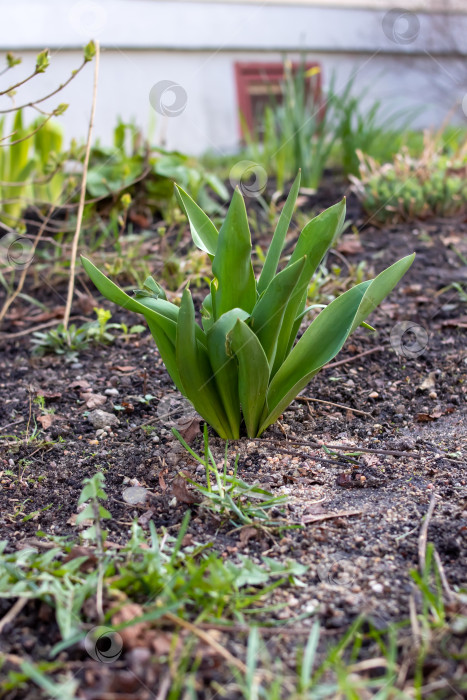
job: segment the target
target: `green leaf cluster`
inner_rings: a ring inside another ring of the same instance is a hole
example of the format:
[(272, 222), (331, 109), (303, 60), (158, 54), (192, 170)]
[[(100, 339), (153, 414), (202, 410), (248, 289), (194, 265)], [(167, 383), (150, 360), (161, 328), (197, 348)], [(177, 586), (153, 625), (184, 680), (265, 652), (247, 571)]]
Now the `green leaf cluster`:
[(162, 289), (149, 277), (145, 284), (146, 297), (139, 291), (138, 298), (132, 298), (107, 278), (87, 259), (83, 257), (83, 266), (103, 296), (123, 307), (144, 315), (168, 371), (175, 385), (222, 438), (239, 439), (243, 420), (248, 437), (260, 436), (281, 414), (318, 371), (339, 352), (348, 336), (360, 325), (394, 287), (413, 262), (414, 255), (406, 256), (373, 279), (360, 283), (331, 302), (314, 320), (299, 340), (295, 342), (304, 314), (309, 283), (324, 255), (342, 231), (345, 217), (345, 199), (329, 208), (306, 224), (285, 267), (278, 272), (278, 267), (300, 186), (298, 173), (280, 216), (260, 275), (256, 281), (252, 263), (250, 230), (244, 201), (239, 191), (235, 191), (225, 219), (219, 231), (208, 217), (184, 191), (178, 188), (178, 196), (188, 218), (194, 244), (208, 254), (212, 262), (213, 278), (201, 308), (202, 327), (196, 322), (194, 305), (189, 288), (185, 289), (179, 306), (168, 301)]

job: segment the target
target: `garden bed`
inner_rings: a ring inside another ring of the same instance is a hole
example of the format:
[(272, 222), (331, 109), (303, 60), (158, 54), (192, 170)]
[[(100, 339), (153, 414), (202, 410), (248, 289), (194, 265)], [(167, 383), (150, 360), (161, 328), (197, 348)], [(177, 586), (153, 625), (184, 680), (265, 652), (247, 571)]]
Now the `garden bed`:
[[(245, 438), (229, 444), (230, 468), (238, 453), (238, 476), (248, 483), (256, 482), (276, 496), (287, 494), (288, 505), (276, 514), (277, 528), (233, 527), (198, 505), (195, 491), (182, 485), (179, 473), (205, 484), (204, 468), (191, 458), (170, 431), (174, 424), (200, 453), (203, 438), (174, 388), (148, 332), (133, 340), (116, 339), (112, 345), (87, 350), (69, 364), (58, 356), (31, 357), (30, 337), (6, 338), (0, 359), (0, 431), (4, 436), (0, 469), (0, 537), (11, 551), (33, 546), (41, 552), (48, 542), (41, 534), (78, 539), (77, 508), (83, 480), (102, 468), (111, 519), (108, 524), (110, 546), (119, 547), (127, 542), (134, 518), (147, 531), (151, 519), (157, 529), (176, 536), (187, 510), (192, 511), (184, 546), (211, 544), (222, 557), (238, 563), (244, 555), (259, 564), (263, 555), (282, 562), (293, 560), (307, 567), (299, 577), (302, 585), (283, 585), (270, 593), (267, 610), (255, 617), (263, 628), (263, 643), (271, 658), (280, 657), (287, 669), (294, 646), (305, 642), (313, 621), (318, 618), (324, 631), (318, 653), (325, 655), (327, 641), (339, 639), (362, 613), (377, 630), (410, 617), (410, 606), (423, 604), (410, 572), (420, 565), (420, 532), (431, 501), (435, 504), (426, 535), (440, 557), (448, 591), (465, 586), (467, 567), (466, 381), (467, 369), (465, 302), (450, 283), (466, 281), (467, 224), (459, 220), (434, 220), (379, 229), (367, 224), (358, 237), (348, 230), (337, 246), (339, 266), (353, 265), (363, 260), (377, 273), (397, 259), (416, 250), (415, 262), (397, 288), (369, 319), (377, 333), (359, 328), (333, 363), (319, 374), (277, 423), (256, 440)], [(78, 678), (82, 698), (156, 697), (168, 665), (155, 667), (146, 656), (137, 656), (140, 643), (128, 641), (125, 653), (112, 665), (95, 665), (81, 643), (60, 653), (60, 662)], [(14, 666), (15, 657), (44, 660), (61, 636), (48, 606), (30, 601), (4, 629), (0, 649)], [(215, 681), (226, 689), (226, 697), (237, 697), (228, 665), (209, 645), (202, 647), (197, 677), (199, 697), (215, 697)], [(455, 659), (466, 639), (460, 634), (449, 637), (445, 655), (427, 659), (426, 679), (452, 681), (464, 662)], [(225, 634), (211, 625), (210, 632), (235, 658), (244, 660), (247, 636), (240, 623)], [(130, 506), (123, 498), (124, 489), (135, 484), (148, 489), (145, 504)], [(39, 296), (47, 305), (62, 304), (59, 290), (42, 289)], [(12, 335), (25, 329), (25, 319), (11, 313), (7, 329)], [(225, 443), (211, 434), (209, 441), (217, 462), (222, 460)], [(98, 409), (115, 416), (109, 432), (105, 418), (91, 422), (87, 414)], [(27, 685), (0, 698), (33, 698), (35, 690)], [(115, 309), (113, 320), (132, 324), (136, 320)], [(359, 660), (376, 657), (372, 644), (362, 649)], [(9, 599), (0, 601), (0, 619), (12, 607)], [(454, 615), (459, 612), (454, 596), (446, 609)], [(33, 435), (34, 424), (44, 427), (39, 437)], [(88, 618), (91, 624), (96, 614), (89, 605)], [(43, 395), (43, 405), (33, 402)]]

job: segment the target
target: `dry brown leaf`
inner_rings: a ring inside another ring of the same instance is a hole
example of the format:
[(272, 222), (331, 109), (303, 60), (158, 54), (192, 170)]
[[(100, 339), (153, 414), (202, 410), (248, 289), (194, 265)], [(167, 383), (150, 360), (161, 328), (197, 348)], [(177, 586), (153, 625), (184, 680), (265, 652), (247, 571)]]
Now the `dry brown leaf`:
[[(119, 633), (125, 646), (130, 649), (136, 647), (146, 646), (146, 637), (149, 630), (149, 626), (147, 622), (139, 622), (127, 627), (120, 629)], [(112, 616), (111, 621), (114, 626), (129, 622), (143, 615), (143, 609), (139, 604), (133, 603), (129, 603), (124, 605), (121, 609)]]
[(435, 386), (435, 372), (430, 372), (428, 375), (419, 386), (418, 388), (421, 390), (426, 390), (433, 389)]
[(76, 389), (78, 388), (84, 392), (90, 391), (90, 385), (88, 381), (83, 379), (81, 380), (76, 380), (70, 383), (67, 388), (72, 389)]
[[(82, 529), (93, 526), (93, 521), (90, 519), (83, 519), (78, 525), (78, 529)], [(74, 527), (77, 525), (76, 521), (79, 515), (79, 513), (73, 513), (67, 521), (67, 524), (72, 525), (70, 526)]]
[(127, 365), (117, 365), (115, 366), (111, 366), (111, 368), (109, 369), (116, 370), (122, 372), (128, 372), (133, 371), (137, 369), (136, 367)]
[(148, 509), (139, 517), (137, 521), (140, 526), (144, 528), (148, 527), (150, 520), (151, 520), (154, 513), (153, 509)]
[(85, 392), (81, 393), (81, 397), (85, 402), (86, 406), (89, 410), (93, 410), (100, 407), (106, 403), (107, 399), (108, 398), (101, 394), (95, 394), (91, 392)]
[(240, 532), (240, 542), (241, 548), (245, 547), (250, 539), (256, 538), (258, 534), (258, 530), (253, 527), (244, 527)]
[(177, 475), (172, 483), (172, 492), (178, 501), (182, 503), (191, 504), (197, 503), (201, 500), (198, 495), (189, 490), (187, 484), (185, 480), (182, 475)]
[(352, 255), (363, 251), (362, 245), (358, 237), (354, 235), (348, 235), (343, 237), (336, 246), (338, 251), (344, 254)]
[(197, 416), (190, 416), (186, 418), (181, 419), (174, 423), (174, 426), (178, 431), (184, 440), (189, 444), (194, 440), (194, 438), (200, 434), (200, 418)]
[(36, 420), (40, 423), (43, 429), (46, 430), (50, 427), (56, 418), (55, 414), (48, 413), (43, 415), (38, 416)]
[(421, 413), (417, 414), (416, 418), (417, 422), (430, 422), (439, 419), (443, 415), (442, 411), (438, 410), (433, 410), (430, 414), (426, 413)]
[(41, 396), (45, 399), (50, 400), (60, 399), (63, 395), (59, 392), (52, 392), (44, 391), (40, 389), (39, 388), (36, 392), (36, 396)]

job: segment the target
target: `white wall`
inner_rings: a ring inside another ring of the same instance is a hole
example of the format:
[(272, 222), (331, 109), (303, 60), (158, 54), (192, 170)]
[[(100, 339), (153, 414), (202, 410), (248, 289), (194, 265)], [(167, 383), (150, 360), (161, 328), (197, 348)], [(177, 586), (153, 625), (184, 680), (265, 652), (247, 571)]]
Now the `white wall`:
[[(16, 100), (27, 101), (62, 82), (80, 62), (79, 47), (92, 37), (100, 40), (102, 47), (95, 134), (108, 144), (118, 115), (127, 120), (134, 119), (145, 128), (156, 118), (156, 137), (166, 135), (168, 147), (196, 153), (210, 149), (227, 152), (235, 148), (238, 138), (237, 109), (233, 65), (236, 60), (281, 61), (284, 52), (304, 50), (309, 58), (322, 62), (325, 82), (335, 68), (342, 85), (356, 68), (358, 88), (371, 85), (370, 98), (386, 98), (389, 110), (417, 105), (423, 108), (418, 118), (418, 126), (438, 125), (447, 113), (467, 92), (467, 70), (453, 54), (454, 49), (464, 50), (467, 33), (467, 14), (448, 17), (415, 12), (401, 19), (392, 38), (383, 29), (384, 10), (284, 3), (162, 2), (150, 0), (0, 0), (0, 49), (10, 49), (25, 56), (25, 65), (15, 70), (19, 74), (33, 62), (36, 51), (48, 46), (52, 50), (53, 65), (17, 96)], [(68, 136), (84, 139), (90, 110), (93, 67), (89, 65), (54, 103), (66, 101), (71, 105), (61, 120)], [(151, 86), (163, 80), (170, 80), (180, 85), (186, 96), (186, 106), (177, 117), (165, 117), (155, 113), (149, 102)], [(465, 116), (458, 106), (458, 119)]]

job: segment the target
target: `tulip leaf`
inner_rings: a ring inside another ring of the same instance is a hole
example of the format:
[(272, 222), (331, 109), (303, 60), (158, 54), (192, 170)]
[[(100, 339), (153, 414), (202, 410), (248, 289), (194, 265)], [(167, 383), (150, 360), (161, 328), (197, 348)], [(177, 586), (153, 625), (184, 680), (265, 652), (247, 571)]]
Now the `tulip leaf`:
[(283, 208), (272, 239), (257, 286), (258, 290), (260, 294), (266, 289), (275, 276), (284, 244), (285, 239), (293, 214), (300, 186), (301, 174), (300, 170), (296, 177)]
[(215, 255), (218, 241), (219, 234), (215, 226), (209, 218), (203, 211), (185, 191), (177, 185), (175, 191), (180, 202), (187, 216), (190, 226), (191, 233), (193, 241), (198, 248), (213, 256)]
[(270, 383), (267, 395), (267, 408), (263, 412), (259, 433), (263, 432), (283, 411), (297, 395), (308, 383), (313, 376), (339, 352), (348, 336), (391, 291), (413, 262), (414, 254), (404, 258), (385, 270), (373, 280), (366, 281), (345, 292), (326, 307), (312, 323), (292, 350)]
[(207, 344), (209, 357), (212, 369), (214, 373), (217, 389), (229, 421), (233, 439), (239, 439), (240, 419), (240, 404), (238, 390), (238, 367), (235, 358), (227, 354), (226, 343), (227, 335), (239, 318), (244, 320), (248, 317), (248, 313), (241, 309), (234, 309), (225, 313), (216, 321), (207, 334)]
[(220, 398), (218, 394), (214, 376), (206, 349), (196, 340), (196, 331), (195, 313), (191, 294), (187, 288), (183, 291), (177, 328), (176, 345), (176, 360), (184, 393), (196, 410), (216, 431), (220, 437), (226, 439), (231, 437), (230, 426)]
[(295, 321), (305, 307), (307, 290), (311, 279), (323, 257), (342, 228), (345, 216), (345, 197), (341, 202), (329, 208), (313, 219), (305, 226), (300, 235), (288, 265), (292, 264), (306, 255), (306, 263), (286, 309), (278, 341), (275, 359), (272, 371), (272, 376), (276, 373), (284, 361), (294, 342), (299, 326)]
[(262, 414), (269, 381), (269, 364), (263, 349), (256, 335), (243, 320), (238, 319), (233, 329), (228, 335), (228, 341), (231, 351), (236, 355), (238, 362), (239, 383), (238, 381), (240, 403), (244, 418), (248, 436), (253, 437), (257, 435), (260, 418)]
[(256, 304), (251, 315), (250, 326), (258, 338), (264, 350), (270, 365), (273, 363), (276, 351), (277, 343), (287, 305), (305, 266), (306, 256), (285, 268), (273, 278), (269, 285)]
[(219, 232), (219, 238), (216, 252), (212, 266), (213, 273), (217, 279), (217, 288), (215, 298), (215, 317), (219, 318), (224, 313), (234, 308), (242, 308), (250, 314), (255, 304), (257, 296), (255, 278), (251, 260), (251, 238), (245, 205), (242, 196), (237, 188), (234, 193), (227, 215)]

